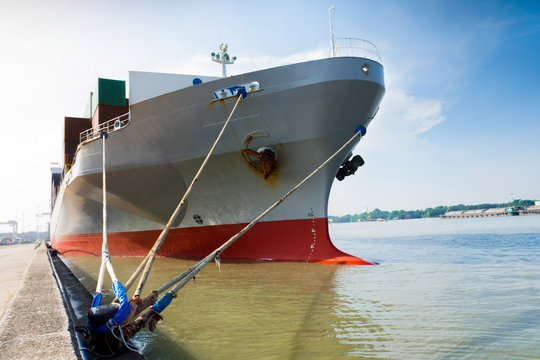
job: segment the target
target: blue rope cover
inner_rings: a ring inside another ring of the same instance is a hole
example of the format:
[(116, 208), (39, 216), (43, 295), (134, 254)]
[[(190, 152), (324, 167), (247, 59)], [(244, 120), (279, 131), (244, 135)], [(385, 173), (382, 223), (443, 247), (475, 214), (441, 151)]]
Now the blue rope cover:
[(171, 302), (173, 298), (173, 294), (172, 292), (168, 292), (160, 298), (152, 307), (153, 310), (159, 313), (161, 313)]
[[(95, 336), (103, 336), (110, 332), (110, 326), (118, 326), (126, 319), (130, 312), (131, 306), (128, 300), (126, 290), (119, 281), (113, 282), (113, 290), (116, 296), (119, 301), (120, 307), (113, 317), (103, 324), (96, 326), (90, 326), (88, 327), (91, 333)], [(102, 296), (100, 293), (96, 293), (92, 302), (92, 307), (99, 306), (101, 302)]]

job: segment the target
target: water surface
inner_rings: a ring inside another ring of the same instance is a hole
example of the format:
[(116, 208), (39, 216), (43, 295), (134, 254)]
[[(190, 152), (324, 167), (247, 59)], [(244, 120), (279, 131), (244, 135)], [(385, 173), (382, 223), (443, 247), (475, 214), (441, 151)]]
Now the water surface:
[[(198, 275), (197, 282), (188, 284), (164, 313), (165, 321), (159, 323), (157, 333), (141, 332), (137, 339), (148, 359), (320, 359), (363, 358), (375, 359), (540, 358), (540, 215), (515, 217), (441, 220), (437, 219), (394, 221), (377, 223), (331, 224), (330, 231), (337, 248), (381, 264), (377, 266), (344, 266), (297, 263), (222, 263), (220, 273), (213, 263)], [(193, 261), (162, 258), (157, 260), (147, 290), (157, 287), (194, 263)], [(71, 257), (69, 261), (89, 288), (94, 288), (99, 265), (97, 257)], [(120, 279), (126, 279), (141, 260), (136, 258), (114, 258), (113, 263)]]

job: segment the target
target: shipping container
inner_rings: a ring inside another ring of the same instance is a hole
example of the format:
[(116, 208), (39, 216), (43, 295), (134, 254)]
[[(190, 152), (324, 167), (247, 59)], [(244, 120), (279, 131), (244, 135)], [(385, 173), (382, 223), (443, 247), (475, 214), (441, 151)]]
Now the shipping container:
[(101, 78), (98, 78), (98, 81), (94, 91), (90, 93), (90, 96), (86, 108), (84, 117), (94, 117), (97, 110), (99, 105), (122, 106), (126, 106), (126, 90), (125, 81)]
[[(79, 143), (79, 139), (80, 133), (90, 128), (91, 128), (91, 123), (89, 118), (65, 117), (64, 120), (64, 130), (63, 153), (64, 165), (72, 163), (72, 159), (75, 152)], [(65, 160), (69, 157), (69, 161)]]
[(92, 119), (92, 126), (94, 129), (98, 129), (99, 125), (104, 123), (112, 119), (125, 114), (129, 111), (127, 101), (128, 100), (124, 99), (124, 106), (109, 105), (99, 104), (96, 110)]

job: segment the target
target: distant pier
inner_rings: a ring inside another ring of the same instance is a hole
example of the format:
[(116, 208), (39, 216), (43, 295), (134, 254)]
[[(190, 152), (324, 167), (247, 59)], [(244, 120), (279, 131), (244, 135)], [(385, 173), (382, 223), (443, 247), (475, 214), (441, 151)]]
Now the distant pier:
[(535, 206), (520, 207), (498, 208), (471, 210), (455, 211), (451, 211), (439, 216), (444, 219), (455, 218), (466, 218), (489, 217), (506, 216), (529, 215), (540, 215), (540, 205), (533, 205)]

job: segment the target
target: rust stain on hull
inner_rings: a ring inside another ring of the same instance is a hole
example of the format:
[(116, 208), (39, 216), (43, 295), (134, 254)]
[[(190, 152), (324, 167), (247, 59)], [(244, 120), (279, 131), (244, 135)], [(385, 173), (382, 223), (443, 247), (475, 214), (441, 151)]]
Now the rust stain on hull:
[[(250, 168), (256, 172), (262, 175), (266, 181), (273, 174), (274, 174), (278, 167), (277, 154), (274, 149), (267, 147), (263, 147), (256, 151), (248, 147), (250, 144), (256, 137), (264, 137), (269, 136), (260, 130), (249, 135), (244, 139), (243, 146), (241, 153), (244, 159)], [(283, 144), (278, 144), (282, 148), (283, 148)]]
[[(275, 153), (269, 149), (265, 149), (260, 152), (247, 148), (242, 150), (242, 154), (248, 163), (251, 168), (262, 174), (265, 180), (278, 168), (278, 164), (276, 158)], [(253, 157), (255, 160), (254, 162)]]
[(226, 111), (228, 112), (229, 111), (225, 102), (224, 99), (216, 99), (218, 100), (210, 101), (206, 108), (207, 111), (211, 109), (214, 105), (214, 104), (221, 103)]

